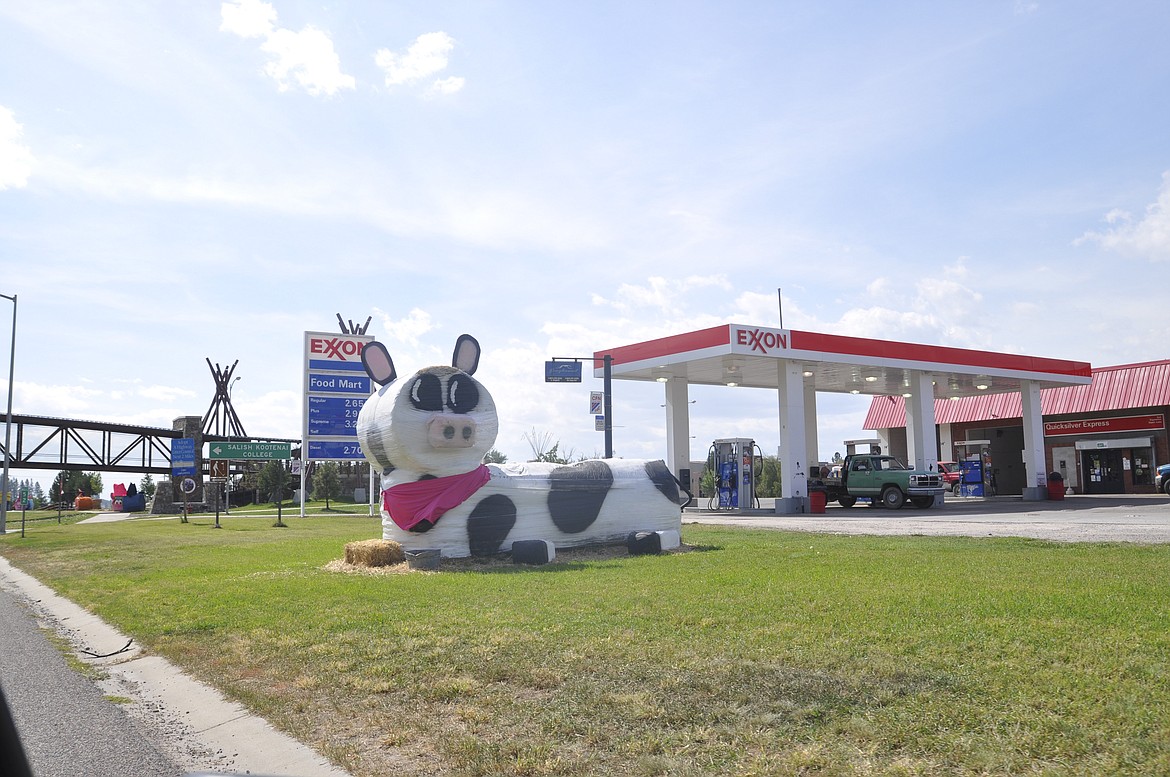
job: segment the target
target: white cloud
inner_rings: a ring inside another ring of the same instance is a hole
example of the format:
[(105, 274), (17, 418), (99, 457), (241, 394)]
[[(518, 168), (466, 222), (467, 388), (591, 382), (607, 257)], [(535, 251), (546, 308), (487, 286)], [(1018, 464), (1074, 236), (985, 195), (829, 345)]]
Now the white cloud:
[[(421, 34), (410, 46), (405, 54), (397, 54), (385, 48), (378, 50), (375, 56), (375, 64), (386, 72), (385, 81), (387, 86), (405, 85), (424, 79), (445, 69), (448, 64), (448, 55), (454, 47), (455, 40), (443, 31)], [(463, 86), (463, 79), (447, 78), (444, 82), (452, 82), (447, 87), (455, 87), (449, 91), (456, 91)], [(435, 88), (440, 90), (441, 81), (435, 81)]]
[(280, 91), (286, 91), (295, 83), (311, 95), (333, 95), (343, 89), (353, 89), (357, 86), (354, 77), (341, 72), (340, 60), (327, 33), (308, 25), (300, 32), (274, 26), (278, 16), (272, 5), (255, 0), (236, 0), (221, 6), (221, 30), (247, 38), (264, 38), (260, 49), (271, 57), (263, 69), (264, 73), (275, 80)]
[(394, 320), (386, 312), (375, 309), (375, 313), (380, 319), (382, 326), (382, 330), (386, 332), (387, 336), (402, 343), (417, 346), (419, 342), (419, 338), (434, 328), (430, 314), (418, 308), (412, 308), (405, 318)]
[(465, 78), (453, 76), (443, 79), (436, 80), (431, 86), (430, 93), (434, 95), (444, 95), (456, 93), (462, 89), (465, 83)]
[(1170, 261), (1170, 171), (1163, 172), (1163, 185), (1156, 201), (1147, 206), (1144, 217), (1136, 220), (1129, 212), (1118, 209), (1111, 210), (1105, 218), (1109, 228), (1102, 232), (1088, 232), (1074, 242), (1075, 246), (1095, 241), (1107, 250), (1130, 255), (1142, 256), (1157, 262)]
[(193, 398), (197, 396), (196, 392), (183, 388), (157, 385), (152, 385), (139, 388), (136, 393), (140, 396), (144, 398), (162, 402), (168, 402), (172, 403), (182, 399)]
[(22, 143), (23, 126), (16, 121), (14, 112), (0, 105), (0, 191), (10, 188), (20, 188), (25, 186), (32, 170), (34, 158), (30, 149)]
[(339, 58), (328, 35), (312, 27), (307, 27), (299, 33), (284, 29), (276, 29), (268, 36), (261, 49), (275, 58), (264, 67), (264, 72), (277, 81), (280, 91), (285, 91), (290, 87), (289, 76), (295, 76), (296, 81), (311, 95), (325, 94), (332, 95), (341, 89), (354, 89), (356, 85), (354, 77), (341, 72)]
[(260, 0), (235, 0), (231, 2), (226, 2), (221, 5), (221, 31), (230, 32), (245, 38), (263, 37), (271, 33), (275, 25), (277, 14), (273, 6)]
[(624, 283), (620, 285), (613, 299), (608, 299), (596, 294), (592, 295), (593, 305), (607, 306), (623, 312), (631, 312), (653, 307), (666, 313), (676, 314), (683, 306), (683, 300), (692, 290), (713, 287), (729, 291), (731, 286), (724, 275), (712, 275), (710, 276), (690, 276), (679, 280), (669, 279), (658, 276), (648, 278), (645, 285)]

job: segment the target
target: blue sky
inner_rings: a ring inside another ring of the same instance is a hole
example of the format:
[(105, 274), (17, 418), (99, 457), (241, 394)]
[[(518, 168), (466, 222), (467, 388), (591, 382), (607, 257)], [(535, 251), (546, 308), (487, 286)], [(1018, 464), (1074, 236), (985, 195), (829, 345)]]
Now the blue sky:
[[(3, 0), (0, 17), (0, 293), (19, 296), (14, 412), (161, 426), (207, 410), (215, 390), (205, 359), (225, 367), (239, 359), (233, 402), (250, 435), (300, 436), (303, 331), (337, 331), (336, 315), (369, 324), (404, 372), (448, 360), (457, 335), (471, 332), (485, 348), (478, 375), (500, 406), (500, 449), (516, 462), (531, 456), (524, 434), (546, 433), (579, 456), (603, 451), (587, 402), (600, 380), (572, 386), (543, 383), (543, 361), (728, 322), (777, 326), (779, 287), (788, 328), (1077, 359), (1101, 366), (1166, 358), (1167, 282), (1170, 272), (1170, 4), (1163, 2), (700, 2), (494, 3), (245, 1), (80, 4), (50, 0)], [(692, 388), (692, 457), (701, 458), (715, 437), (748, 436), (776, 452), (776, 396), (768, 391)], [(640, 459), (666, 456), (661, 387), (618, 382), (614, 408), (616, 454)], [(825, 459), (863, 432), (866, 398), (820, 397), (820, 454)], [(0, 305), (0, 339), (7, 362), (11, 310)]]

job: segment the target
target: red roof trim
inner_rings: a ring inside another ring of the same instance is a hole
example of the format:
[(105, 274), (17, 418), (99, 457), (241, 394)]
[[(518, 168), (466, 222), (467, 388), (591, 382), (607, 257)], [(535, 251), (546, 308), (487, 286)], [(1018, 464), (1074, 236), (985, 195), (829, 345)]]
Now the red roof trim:
[[(908, 361), (1081, 377), (1091, 377), (1093, 372), (1090, 363), (949, 347), (899, 342), (790, 330), (790, 350), (812, 353), (835, 354)], [(732, 323), (667, 337), (593, 353), (597, 362), (608, 352), (614, 365), (625, 364), (683, 354), (714, 347), (730, 346)]]
[(965, 366), (1085, 377), (1091, 377), (1092, 369), (1090, 363), (949, 347), (898, 342), (816, 333), (792, 331), (790, 341), (794, 350), (841, 354)]
[(595, 362), (600, 362), (606, 353), (612, 355), (612, 365), (625, 364), (676, 355), (712, 347), (730, 346), (730, 325), (721, 325), (707, 329), (666, 337), (604, 351), (595, 351), (594, 356)]

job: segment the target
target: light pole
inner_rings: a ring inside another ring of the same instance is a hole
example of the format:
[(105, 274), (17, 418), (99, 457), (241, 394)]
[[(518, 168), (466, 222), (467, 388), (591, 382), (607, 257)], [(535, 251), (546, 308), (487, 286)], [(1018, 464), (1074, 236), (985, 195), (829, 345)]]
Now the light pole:
[(11, 296), (0, 294), (0, 297), (11, 300), (13, 304), (13, 314), (10, 356), (10, 365), (8, 383), (7, 412), (5, 431), (3, 479), (0, 489), (0, 534), (6, 533), (7, 508), (7, 495), (9, 487), (10, 447), (12, 414), (15, 342), (17, 315), (17, 294)]

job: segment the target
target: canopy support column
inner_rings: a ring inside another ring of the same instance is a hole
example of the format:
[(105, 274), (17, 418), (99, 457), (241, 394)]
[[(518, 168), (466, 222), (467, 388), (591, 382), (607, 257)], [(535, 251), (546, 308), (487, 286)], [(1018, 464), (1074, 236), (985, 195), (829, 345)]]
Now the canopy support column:
[(1039, 501), (1047, 499), (1047, 473), (1046, 469), (1040, 384), (1030, 380), (1022, 380), (1021, 385), (1021, 397), (1024, 443), (1023, 455), (1025, 472), (1025, 484), (1023, 490), (1023, 501)]
[(908, 464), (919, 470), (937, 470), (938, 452), (937, 451), (934, 406), (933, 375), (927, 372), (913, 371), (911, 377), (910, 397), (905, 401), (907, 429)]
[(805, 431), (805, 390), (802, 364), (781, 358), (777, 363), (778, 392), (780, 425), (779, 430), (781, 482), (781, 496), (776, 498), (775, 508), (776, 514), (788, 514), (804, 512), (807, 502), (807, 475), (808, 471), (807, 442)]
[[(690, 470), (689, 417), (689, 384), (685, 378), (672, 377), (664, 384), (667, 434), (667, 466), (671, 473), (693, 492), (697, 494), (697, 485), (694, 481), (688, 486), (682, 475), (682, 470)], [(691, 473), (692, 477), (699, 473)]]

